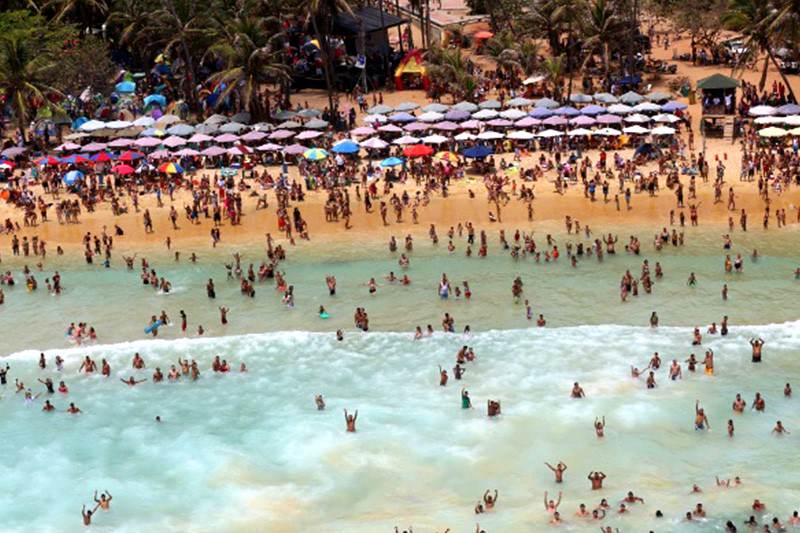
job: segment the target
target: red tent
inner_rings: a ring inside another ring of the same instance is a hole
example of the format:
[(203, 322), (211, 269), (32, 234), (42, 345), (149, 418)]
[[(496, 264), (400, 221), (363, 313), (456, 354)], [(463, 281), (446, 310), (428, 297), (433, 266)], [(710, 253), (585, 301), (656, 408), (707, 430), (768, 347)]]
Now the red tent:
[(414, 88), (420, 86), (426, 90), (429, 88), (430, 83), (422, 55), (422, 53), (419, 49), (409, 50), (400, 62), (395, 71), (395, 82), (397, 90), (402, 90), (406, 88)]

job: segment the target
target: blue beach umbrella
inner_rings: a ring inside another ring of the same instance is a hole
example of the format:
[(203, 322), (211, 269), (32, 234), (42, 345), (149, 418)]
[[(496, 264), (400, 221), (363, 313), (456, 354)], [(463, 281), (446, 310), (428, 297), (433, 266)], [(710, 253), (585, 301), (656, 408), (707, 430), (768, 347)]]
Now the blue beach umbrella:
[(394, 157), (390, 157), (380, 162), (380, 167), (388, 167), (399, 166), (404, 164), (404, 160), (402, 158)]
[(489, 147), (484, 145), (479, 145), (472, 147), (465, 150), (461, 153), (466, 157), (471, 158), (481, 158), (486, 157), (493, 154), (493, 150)]
[(123, 94), (129, 94), (135, 92), (136, 86), (135, 82), (129, 81), (123, 81), (116, 84), (115, 88), (116, 92)]
[(89, 118), (81, 116), (83, 117), (79, 117), (72, 122), (71, 127), (74, 131), (80, 128), (84, 123), (88, 122)]
[(63, 177), (63, 182), (68, 186), (72, 186), (83, 179), (84, 175), (82, 172), (74, 170), (66, 173)]
[(166, 105), (166, 99), (163, 95), (157, 94), (151, 94), (144, 98), (143, 102), (145, 106), (149, 106), (155, 104), (162, 106), (162, 107)]
[(332, 150), (334, 153), (345, 154), (351, 154), (358, 153), (360, 149), (359, 145), (353, 141), (349, 140), (345, 140), (333, 146)]

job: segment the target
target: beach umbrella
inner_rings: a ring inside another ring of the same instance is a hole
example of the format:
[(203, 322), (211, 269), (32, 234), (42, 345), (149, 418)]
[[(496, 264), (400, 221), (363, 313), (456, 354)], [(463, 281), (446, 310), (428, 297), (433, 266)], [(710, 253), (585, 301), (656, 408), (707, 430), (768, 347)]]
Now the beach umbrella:
[(457, 155), (451, 152), (447, 151), (441, 151), (434, 154), (434, 159), (441, 161), (449, 162), (454, 163), (458, 163), (459, 159)]
[(437, 112), (433, 111), (429, 111), (424, 113), (417, 117), (419, 121), (426, 122), (436, 122), (441, 120), (444, 118), (444, 114)]
[(74, 120), (71, 124), (71, 129), (76, 130), (78, 130), (84, 123), (88, 122), (88, 118), (82, 116)]
[(176, 124), (166, 130), (166, 133), (172, 135), (184, 137), (193, 134), (195, 130), (193, 126), (186, 124)]
[(157, 119), (155, 124), (157, 127), (162, 129), (167, 127), (167, 126), (181, 122), (181, 118), (173, 114), (167, 114), (163, 115)]
[(790, 115), (792, 116), (788, 116), (784, 117), (783, 122), (788, 125), (795, 126), (800, 126), (800, 115)]
[(524, 128), (533, 127), (541, 124), (541, 120), (528, 116), (515, 122), (515, 126)]
[(235, 114), (230, 118), (230, 122), (234, 123), (247, 124), (251, 123), (251, 114), (246, 111), (242, 111)]
[(166, 134), (164, 131), (156, 128), (148, 128), (139, 133), (139, 137), (162, 137)]
[(100, 163), (112, 161), (113, 157), (109, 152), (103, 151), (91, 156), (90, 155), (90, 160), (96, 163)]
[[(69, 142), (67, 142), (54, 148), (54, 151), (59, 152), (76, 150), (81, 148), (81, 146), (77, 144)], [(3, 155), (7, 157), (11, 157), (4, 152)]]
[(404, 131), (413, 132), (423, 131), (429, 129), (430, 125), (425, 124), (418, 122), (410, 123), (403, 127)]
[(570, 102), (577, 103), (589, 103), (592, 101), (592, 97), (588, 95), (581, 93), (574, 93), (569, 97)]
[(171, 136), (163, 140), (162, 144), (167, 147), (172, 148), (185, 145), (187, 142), (186, 140), (180, 137), (175, 136)]
[(361, 142), (359, 146), (369, 149), (382, 149), (387, 147), (388, 143), (377, 137), (374, 137)]
[[(276, 126), (277, 129), (296, 129), (301, 128), (302, 124), (296, 121), (285, 121)], [(220, 127), (220, 131), (222, 131), (221, 129)]]
[(396, 144), (401, 145), (416, 144), (420, 142), (420, 139), (417, 138), (412, 136), (403, 136), (399, 138), (394, 140), (393, 143)]
[(421, 144), (414, 145), (408, 146), (403, 149), (403, 154), (407, 157), (413, 158), (418, 157), (422, 157), (430, 155), (434, 152), (432, 147)]
[(353, 154), (358, 153), (360, 149), (359, 145), (355, 142), (346, 138), (345, 140), (339, 142), (334, 145), (331, 150), (332, 152), (342, 154)]
[(662, 102), (666, 101), (670, 99), (670, 95), (666, 93), (660, 92), (651, 92), (644, 97), (651, 102)]
[(481, 102), (477, 105), (481, 109), (491, 109), (496, 110), (502, 107), (501, 103), (495, 99), (489, 99)]
[(412, 122), (416, 120), (414, 116), (406, 112), (400, 112), (392, 114), (387, 119), (392, 122)]
[(643, 102), (634, 106), (633, 109), (636, 112), (658, 112), (661, 110), (661, 106), (651, 102)]
[(111, 171), (121, 175), (127, 175), (131, 174), (135, 172), (134, 168), (128, 165), (124, 164), (119, 164), (111, 167)]
[(766, 105), (758, 105), (749, 109), (748, 114), (752, 116), (762, 116), (773, 115), (777, 113), (776, 108)]
[(630, 115), (626, 116), (623, 120), (626, 122), (635, 123), (645, 123), (650, 121), (650, 118), (644, 115), (637, 113)]
[(151, 117), (147, 116), (143, 116), (134, 120), (132, 123), (133, 126), (147, 128), (151, 127), (155, 124), (155, 120)]
[(785, 129), (776, 127), (768, 127), (758, 131), (759, 136), (763, 137), (772, 138), (781, 137), (787, 135), (788, 132)]
[(296, 113), (298, 117), (307, 118), (314, 118), (318, 117), (322, 115), (321, 111), (317, 109), (313, 109), (309, 108), (310, 109), (303, 109)]
[(466, 101), (462, 101), (452, 106), (452, 109), (469, 112), (470, 113), (477, 111), (479, 109), (477, 105), (471, 102)]
[(475, 140), (476, 136), (468, 132), (462, 132), (462, 133), (455, 135), (454, 138), (457, 141), (468, 141)]
[(84, 178), (84, 174), (82, 172), (75, 170), (66, 173), (62, 178), (64, 182), (67, 186), (72, 186)]
[(498, 132), (492, 131), (486, 131), (478, 134), (476, 139), (485, 140), (495, 140), (504, 138), (504, 135)]
[(650, 130), (638, 125), (628, 127), (624, 127), (622, 131), (627, 134), (633, 134), (642, 135), (650, 133)]
[(392, 112), (393, 108), (386, 105), (380, 104), (369, 108), (367, 111), (368, 114), (373, 115), (385, 115)]
[(385, 125), (378, 128), (378, 131), (388, 133), (402, 133), (403, 129), (393, 124), (389, 124)]
[(132, 140), (134, 139), (120, 138), (112, 141), (108, 143), (108, 147), (115, 148), (120, 148), (127, 147), (131, 145), (136, 141)]
[(286, 147), (283, 151), (285, 154), (292, 155), (300, 155), (306, 152), (309, 148), (296, 143)]
[(433, 129), (444, 131), (453, 131), (459, 128), (459, 125), (453, 122), (449, 121), (444, 121), (438, 123), (433, 126)]
[(181, 166), (173, 162), (168, 162), (163, 164), (158, 167), (158, 171), (162, 173), (169, 174), (179, 174), (184, 172)]
[(493, 127), (509, 127), (513, 125), (512, 121), (505, 119), (497, 118), (487, 122), (487, 125)]
[(262, 151), (277, 151), (282, 149), (282, 146), (277, 144), (271, 143), (267, 143), (256, 147), (257, 150)]
[(450, 109), (450, 106), (444, 104), (438, 103), (432, 103), (423, 107), (422, 110), (424, 112), (431, 112), (444, 113)]
[(613, 104), (609, 106), (607, 111), (612, 114), (627, 114), (633, 112), (633, 108), (625, 104)]
[(283, 110), (276, 113), (273, 117), (276, 120), (287, 121), (293, 119), (298, 115), (296, 113), (290, 110)]
[(494, 153), (491, 147), (490, 147), (481, 144), (468, 148), (462, 152), (462, 156), (470, 158), (483, 158), (493, 154)]
[(781, 124), (786, 123), (785, 117), (773, 116), (763, 116), (755, 119), (754, 123), (758, 125)]
[(644, 97), (632, 91), (628, 91), (619, 98), (619, 101), (624, 104), (633, 105), (638, 103), (644, 100)]
[[(221, 124), (229, 121), (226, 116), (219, 114), (214, 114), (204, 120), (204, 124)], [(287, 117), (290, 118), (292, 117)]]
[(184, 148), (174, 153), (175, 156), (181, 157), (185, 157), (196, 156), (200, 155), (200, 152), (196, 150), (189, 148)]
[[(171, 157), (171, 155), (169, 151), (165, 149), (160, 149), (151, 153), (146, 156), (150, 159), (154, 159), (155, 160), (159, 159), (163, 159)], [(149, 169), (150, 167), (144, 163), (139, 167), (143, 170)]]
[(444, 143), (448, 141), (448, 137), (443, 136), (438, 134), (433, 134), (422, 138), (422, 142), (428, 144), (440, 144)]
[(329, 126), (329, 122), (324, 120), (318, 119), (313, 119), (308, 121), (305, 125), (306, 128), (311, 129), (323, 129)]
[(237, 156), (246, 155), (251, 153), (251, 150), (247, 147), (243, 145), (239, 145), (230, 148), (226, 150), (227, 155)]
[(369, 124), (378, 124), (378, 123), (382, 124), (387, 122), (388, 120), (386, 116), (381, 114), (374, 115), (368, 115), (362, 118), (362, 122)]
[(533, 101), (529, 99), (522, 97), (516, 97), (509, 100), (506, 104), (509, 107), (526, 107), (532, 105)]
[(271, 140), (283, 140), (294, 136), (296, 133), (288, 130), (280, 129), (269, 134), (268, 138)]
[(211, 136), (199, 133), (196, 133), (189, 138), (187, 142), (196, 144), (199, 143), (212, 141), (214, 139)]
[(166, 97), (160, 94), (150, 94), (143, 99), (143, 102), (146, 108), (152, 105), (158, 105), (165, 108), (167, 102)]
[(671, 113), (679, 110), (683, 110), (689, 107), (685, 104), (680, 102), (675, 101), (671, 101), (661, 106), (661, 110), (665, 112), (669, 112)]
[(90, 162), (90, 160), (80, 155), (71, 155), (71, 156), (60, 158), (60, 162), (63, 164), (68, 164), (72, 165), (79, 164), (85, 164)]
[(144, 157), (142, 153), (134, 151), (126, 151), (120, 155), (117, 159), (119, 161), (130, 162)]
[(795, 115), (800, 114), (800, 105), (790, 103), (782, 105), (777, 108), (778, 113), (785, 115)]
[(581, 136), (590, 136), (594, 133), (592, 131), (584, 128), (577, 128), (567, 132), (567, 135), (572, 137)]
[(543, 119), (549, 117), (553, 115), (553, 111), (549, 109), (541, 107), (537, 107), (530, 112), (529, 115), (530, 116), (537, 119)]
[(124, 120), (116, 120), (114, 121), (110, 121), (105, 124), (105, 128), (118, 130), (128, 128), (134, 125), (132, 122)]
[(536, 136), (531, 132), (516, 130), (518, 131), (512, 131), (505, 136), (509, 139), (518, 140), (531, 140)]
[(13, 170), (16, 165), (13, 162), (5, 160), (0, 160), (0, 169), (5, 170)]
[(154, 137), (144, 137), (139, 139), (138, 139), (133, 142), (134, 145), (140, 147), (154, 147), (160, 145), (162, 141)]
[(681, 119), (674, 115), (661, 113), (663, 114), (658, 114), (653, 117), (654, 122), (661, 122), (672, 123), (680, 121)]
[(195, 126), (195, 133), (203, 134), (207, 135), (216, 133), (220, 130), (217, 124), (209, 124), (203, 123)]
[(596, 122), (596, 120), (588, 116), (580, 115), (569, 120), (569, 124), (572, 125), (584, 127), (594, 125)]
[(596, 93), (593, 96), (594, 100), (598, 102), (607, 104), (611, 104), (619, 102), (618, 98), (610, 93), (606, 92)]
[(247, 128), (245, 125), (237, 122), (230, 122), (221, 125), (218, 131), (222, 133), (231, 133), (236, 134)]
[(251, 131), (241, 136), (240, 139), (247, 142), (259, 141), (268, 136), (267, 132), (259, 131)]
[(596, 121), (601, 124), (617, 124), (622, 122), (622, 118), (620, 116), (608, 114), (604, 114), (596, 117)]
[(210, 157), (214, 157), (219, 156), (226, 153), (226, 151), (224, 148), (217, 146), (211, 146), (201, 151), (202, 155)]
[(221, 143), (228, 143), (235, 142), (239, 140), (239, 137), (230, 133), (225, 133), (223, 134), (218, 136), (214, 138), (215, 141)]
[(321, 161), (328, 157), (328, 152), (320, 148), (311, 148), (303, 152), (303, 156), (310, 161)]
[(794, 128), (788, 131), (787, 133), (790, 135), (795, 136), (799, 136), (800, 134), (800, 127), (796, 128)]
[(59, 159), (52, 156), (44, 156), (34, 160), (34, 163), (38, 166), (50, 166), (57, 165), (61, 163)]
[(563, 106), (553, 110), (553, 114), (561, 116), (576, 116), (580, 114), (578, 110), (573, 107), (569, 106)]
[(591, 116), (597, 115), (605, 112), (607, 109), (601, 106), (592, 104), (584, 107), (580, 109), (581, 114)]
[(606, 127), (595, 131), (596, 136), (597, 135), (606, 136), (617, 136), (621, 135), (621, 131), (613, 128)]
[(404, 164), (404, 159), (396, 157), (391, 157), (381, 161), (380, 164), (381, 167), (388, 167), (399, 166)]
[(553, 138), (563, 136), (564, 132), (552, 129), (546, 129), (536, 134), (537, 137), (546, 138)]
[(673, 128), (665, 126), (659, 126), (652, 129), (650, 134), (657, 135), (672, 135), (676, 133), (676, 130)]
[(136, 84), (131, 81), (123, 81), (115, 84), (115, 92), (122, 94), (127, 94), (134, 93), (136, 89)]
[(514, 108), (512, 109), (508, 109), (499, 113), (499, 116), (505, 119), (512, 120), (518, 120), (528, 115), (527, 113), (518, 109)]
[(106, 126), (105, 122), (97, 120), (90, 120), (85, 122), (79, 127), (80, 131), (89, 132), (96, 131), (105, 128)]
[(261, 131), (268, 132), (273, 130), (274, 129), (274, 125), (269, 123), (264, 122), (260, 122), (252, 125), (251, 128), (254, 131)]
[(483, 109), (472, 114), (472, 119), (483, 120), (490, 119), (494, 118), (498, 116), (498, 112), (494, 110), (490, 109)]
[(350, 134), (356, 136), (364, 136), (376, 134), (376, 130), (371, 127), (367, 126), (362, 126), (354, 129), (350, 131)]
[(27, 151), (27, 147), (11, 147), (2, 151), (2, 156), (12, 158), (17, 157), (23, 154)]
[(559, 116), (552, 116), (542, 121), (542, 125), (549, 126), (564, 126), (568, 124), (568, 120), (566, 118)]
[(300, 133), (296, 136), (296, 139), (301, 140), (308, 140), (316, 138), (320, 136), (324, 135), (324, 133), (319, 131), (311, 131), (307, 130)]
[(459, 121), (467, 119), (471, 116), (469, 111), (464, 110), (460, 109), (451, 109), (445, 113), (444, 118), (450, 121)]
[(534, 101), (534, 106), (538, 108), (553, 109), (559, 107), (559, 103), (553, 99), (547, 98), (542, 98)]
[(407, 112), (415, 110), (420, 106), (413, 102), (403, 102), (394, 107), (394, 111), (401, 112)]

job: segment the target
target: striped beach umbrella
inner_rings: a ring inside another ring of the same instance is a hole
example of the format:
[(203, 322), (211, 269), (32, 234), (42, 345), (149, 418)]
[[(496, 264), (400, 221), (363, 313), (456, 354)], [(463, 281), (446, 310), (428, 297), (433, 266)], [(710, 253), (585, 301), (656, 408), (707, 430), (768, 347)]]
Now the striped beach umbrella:
[(159, 172), (170, 174), (178, 174), (183, 173), (182, 167), (177, 164), (172, 162), (168, 162), (163, 164), (158, 167)]
[(306, 150), (303, 154), (304, 158), (311, 161), (319, 161), (327, 158), (329, 154), (326, 150), (318, 148), (311, 148), (313, 149)]

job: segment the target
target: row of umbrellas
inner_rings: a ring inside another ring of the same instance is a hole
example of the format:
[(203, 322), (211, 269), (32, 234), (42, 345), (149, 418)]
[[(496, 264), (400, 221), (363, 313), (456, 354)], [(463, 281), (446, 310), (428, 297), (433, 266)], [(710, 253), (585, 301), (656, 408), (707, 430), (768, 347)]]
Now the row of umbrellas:
[(768, 127), (762, 129), (758, 131), (758, 135), (763, 137), (772, 138), (788, 136), (800, 136), (800, 126), (789, 130), (777, 127)]
[(759, 105), (751, 107), (748, 111), (749, 116), (761, 117), (779, 115), (800, 115), (800, 105), (796, 104), (787, 104), (777, 107), (766, 105)]
[[(428, 104), (420, 109), (424, 112), (431, 112), (444, 113), (450, 110), (457, 110), (472, 113), (482, 109), (496, 110), (502, 108), (504, 104), (508, 107), (515, 108), (532, 106), (538, 108), (553, 109), (559, 107), (560, 103), (550, 98), (542, 98), (534, 100), (517, 96), (503, 103), (495, 99), (489, 99), (476, 104), (471, 102), (463, 101), (453, 105), (437, 103)], [(644, 102), (664, 102), (670, 100), (671, 95), (660, 92), (654, 92), (644, 95), (630, 91), (618, 97), (608, 93), (597, 93), (593, 95), (588, 95), (581, 93), (573, 93), (569, 98), (570, 102), (580, 104), (595, 102), (606, 104), (615, 104), (620, 102), (624, 104), (635, 105)], [(367, 109), (367, 114), (386, 114), (394, 112), (410, 112), (420, 108), (419, 104), (412, 102), (405, 102), (395, 106), (380, 104)]]

